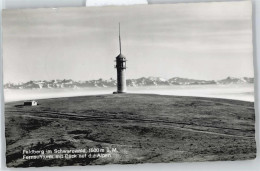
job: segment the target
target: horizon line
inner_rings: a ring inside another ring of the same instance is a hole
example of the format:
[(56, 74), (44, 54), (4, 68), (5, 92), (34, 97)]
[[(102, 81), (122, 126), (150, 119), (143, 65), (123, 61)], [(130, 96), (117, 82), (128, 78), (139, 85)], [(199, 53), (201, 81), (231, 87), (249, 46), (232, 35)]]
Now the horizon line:
[[(212, 81), (217, 81), (226, 79), (231, 78), (239, 79), (244, 78), (253, 78), (254, 80), (254, 76), (245, 76), (239, 77), (227, 76), (223, 78), (219, 79), (199, 79), (187, 77), (179, 77), (179, 76), (168, 78), (168, 79), (163, 77), (151, 76), (147, 76), (149, 77), (141, 76), (143, 77), (134, 78), (130, 78), (125, 80), (137, 79), (144, 78), (161, 78), (166, 80), (164, 81), (167, 81), (173, 78), (177, 78), (188, 79), (195, 80)], [(78, 80), (70, 78), (65, 78), (59, 79), (61, 78), (55, 79), (47, 79), (49, 80), (45, 79), (35, 80), (32, 79), (32, 80), (16, 82), (16, 83), (15, 82), (11, 82), (9, 81), (5, 83), (3, 81), (3, 85), (7, 84), (11, 84), (27, 83), (33, 81), (49, 81), (66, 80), (70, 80), (78, 82), (79, 81), (90, 81), (107, 80), (116, 80), (116, 77), (115, 79), (111, 77), (112, 78), (107, 79), (101, 78), (85, 80)]]

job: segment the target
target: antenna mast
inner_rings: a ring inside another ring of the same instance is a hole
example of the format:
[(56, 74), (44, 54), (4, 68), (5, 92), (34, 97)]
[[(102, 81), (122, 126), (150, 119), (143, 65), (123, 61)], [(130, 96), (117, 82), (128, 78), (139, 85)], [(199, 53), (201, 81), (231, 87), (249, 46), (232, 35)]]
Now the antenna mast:
[(120, 21), (119, 23), (119, 41), (120, 51), (120, 55), (121, 53), (121, 41), (120, 28)]

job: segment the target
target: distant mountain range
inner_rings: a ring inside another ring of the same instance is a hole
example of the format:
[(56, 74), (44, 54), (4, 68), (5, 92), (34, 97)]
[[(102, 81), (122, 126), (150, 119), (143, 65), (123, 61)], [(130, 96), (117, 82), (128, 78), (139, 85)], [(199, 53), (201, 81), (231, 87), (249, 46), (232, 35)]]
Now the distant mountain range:
[[(229, 77), (226, 78), (221, 80), (199, 80), (186, 78), (174, 77), (170, 79), (165, 79), (158, 77), (141, 77), (143, 78), (133, 79), (129, 79), (126, 81), (128, 87), (152, 86), (156, 86), (179, 85), (212, 85), (217, 84), (215, 85), (238, 84), (250, 84), (254, 83), (254, 78), (246, 77), (239, 78)], [(24, 83), (20, 83), (16, 84), (10, 83), (5, 84), (4, 87), (6, 89), (31, 89), (54, 88), (74, 88), (97, 87), (115, 87), (116, 85), (116, 80), (112, 79), (107, 80), (99, 79), (100, 80), (78, 81), (74, 81), (71, 79), (57, 80), (45, 81), (47, 80), (41, 81), (31, 81)]]

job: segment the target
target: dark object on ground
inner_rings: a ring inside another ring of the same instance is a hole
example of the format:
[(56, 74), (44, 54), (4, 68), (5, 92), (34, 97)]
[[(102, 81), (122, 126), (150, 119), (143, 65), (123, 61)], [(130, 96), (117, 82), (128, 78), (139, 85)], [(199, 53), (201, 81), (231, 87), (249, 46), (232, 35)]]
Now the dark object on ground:
[(37, 101), (33, 100), (31, 101), (26, 101), (24, 102), (24, 106), (37, 106)]

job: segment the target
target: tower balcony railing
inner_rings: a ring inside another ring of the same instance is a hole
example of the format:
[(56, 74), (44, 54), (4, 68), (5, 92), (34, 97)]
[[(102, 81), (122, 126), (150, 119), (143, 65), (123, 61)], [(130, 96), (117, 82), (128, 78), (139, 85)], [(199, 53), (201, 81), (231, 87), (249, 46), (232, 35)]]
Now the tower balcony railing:
[(114, 68), (123, 69), (127, 69), (127, 67), (125, 66), (120, 66), (114, 65)]

